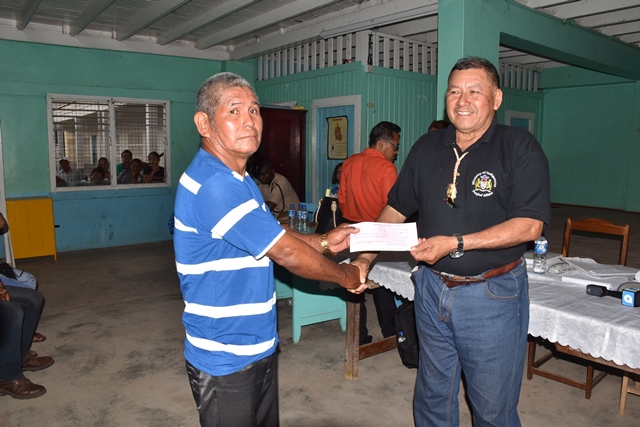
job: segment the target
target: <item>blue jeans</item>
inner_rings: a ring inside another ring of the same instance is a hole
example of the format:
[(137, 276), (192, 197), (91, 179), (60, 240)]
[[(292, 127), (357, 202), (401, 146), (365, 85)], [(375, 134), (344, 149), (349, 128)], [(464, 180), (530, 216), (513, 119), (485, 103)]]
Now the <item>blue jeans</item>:
[(44, 299), (41, 293), (35, 290), (24, 288), (14, 287), (7, 285), (6, 287), (10, 296), (10, 301), (0, 301), (0, 380), (5, 381), (15, 380), (22, 376), (22, 362), (26, 357), (32, 343), (32, 338), (38, 324), (44, 303)]
[(524, 261), (510, 272), (483, 282), (449, 288), (428, 268), (422, 268), (413, 275), (416, 286), (415, 303), (416, 321), (420, 347), (420, 357), (414, 397), (414, 414), (416, 426), (459, 426), (459, 408), (458, 397), (462, 373), (464, 373), (475, 426), (521, 426), (517, 410), (524, 366), (529, 317), (528, 278)]

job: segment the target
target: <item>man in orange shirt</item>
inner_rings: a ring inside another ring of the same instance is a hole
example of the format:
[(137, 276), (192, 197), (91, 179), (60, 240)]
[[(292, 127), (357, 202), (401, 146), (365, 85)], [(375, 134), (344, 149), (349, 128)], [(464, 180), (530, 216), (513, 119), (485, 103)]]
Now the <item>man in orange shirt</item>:
[[(374, 126), (369, 135), (369, 147), (362, 152), (351, 156), (344, 162), (338, 195), (341, 212), (346, 221), (353, 223), (376, 221), (382, 210), (386, 205), (389, 191), (397, 179), (398, 175), (397, 169), (393, 163), (399, 150), (401, 128), (394, 123), (383, 121)], [(378, 322), (384, 337), (395, 335), (395, 316), (396, 306), (393, 292), (385, 288), (381, 287), (372, 291), (378, 317)], [(360, 327), (360, 345), (373, 341), (366, 328), (367, 314), (363, 296), (361, 304)]]

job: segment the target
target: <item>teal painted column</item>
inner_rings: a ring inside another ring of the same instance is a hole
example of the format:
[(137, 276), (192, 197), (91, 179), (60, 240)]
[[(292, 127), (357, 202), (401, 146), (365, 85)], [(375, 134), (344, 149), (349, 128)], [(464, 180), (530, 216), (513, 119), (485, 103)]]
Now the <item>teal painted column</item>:
[(451, 69), (460, 58), (467, 56), (478, 56), (488, 59), (498, 67), (499, 42), (500, 36), (499, 17), (495, 16), (489, 3), (501, 3), (503, 0), (440, 0), (438, 4), (438, 66), (437, 115), (439, 119), (446, 118), (445, 105), (445, 96), (448, 76)]
[[(630, 138), (628, 158), (630, 162), (628, 166), (621, 163), (620, 167), (628, 167), (627, 196), (625, 210), (633, 212), (640, 212), (640, 169), (637, 164), (637, 159), (640, 159), (640, 118), (639, 114), (640, 110), (640, 81), (635, 82), (635, 102), (634, 109), (632, 131)], [(621, 160), (625, 157), (622, 155)]]

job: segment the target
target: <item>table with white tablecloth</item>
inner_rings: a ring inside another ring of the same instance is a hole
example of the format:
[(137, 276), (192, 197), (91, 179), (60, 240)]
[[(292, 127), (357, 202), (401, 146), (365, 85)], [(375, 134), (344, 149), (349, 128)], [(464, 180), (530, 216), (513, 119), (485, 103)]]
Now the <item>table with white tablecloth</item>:
[[(529, 334), (577, 349), (586, 354), (635, 369), (640, 367), (640, 308), (627, 307), (622, 305), (620, 300), (609, 296), (601, 297), (586, 295), (585, 285), (563, 282), (561, 274), (551, 274), (539, 275), (529, 271), (530, 317)], [(368, 278), (410, 300), (414, 298), (414, 285), (411, 279), (411, 272), (416, 263), (407, 252), (380, 253), (370, 271)], [(620, 279), (621, 283), (627, 279)]]

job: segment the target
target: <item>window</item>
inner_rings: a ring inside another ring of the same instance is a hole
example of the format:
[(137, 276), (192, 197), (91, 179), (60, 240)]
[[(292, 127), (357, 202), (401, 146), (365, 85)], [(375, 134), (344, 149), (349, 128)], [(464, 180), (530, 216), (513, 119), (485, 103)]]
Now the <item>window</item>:
[(535, 115), (534, 113), (524, 112), (519, 111), (507, 110), (506, 113), (506, 125), (512, 126), (521, 127), (528, 130), (529, 132), (534, 133), (534, 125)]
[(139, 186), (170, 186), (169, 119), (168, 102), (151, 100), (53, 95), (47, 95), (50, 148), (50, 155), (52, 166), (51, 183), (52, 191), (64, 191), (141, 188)]

